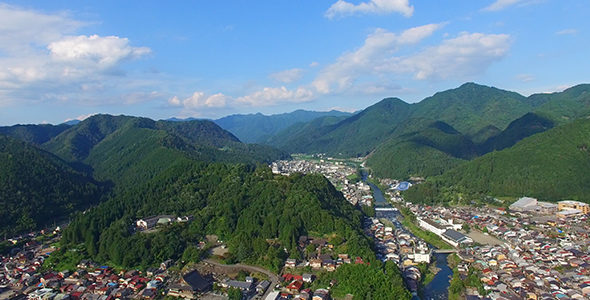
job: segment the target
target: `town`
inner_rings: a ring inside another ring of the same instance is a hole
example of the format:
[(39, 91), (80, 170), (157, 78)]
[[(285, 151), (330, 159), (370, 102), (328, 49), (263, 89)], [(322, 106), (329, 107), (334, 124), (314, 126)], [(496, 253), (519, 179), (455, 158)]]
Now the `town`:
[[(452, 267), (454, 276), (462, 282), (466, 299), (587, 299), (590, 294), (590, 256), (588, 250), (590, 231), (586, 217), (589, 212), (588, 204), (571, 200), (550, 203), (527, 197), (523, 197), (506, 207), (503, 200), (495, 199), (493, 204), (467, 207), (426, 206), (405, 202), (398, 191), (408, 189), (410, 183), (383, 178), (378, 182), (390, 203), (379, 203), (374, 193), (377, 187), (360, 179), (363, 175), (354, 164), (328, 159), (276, 161), (271, 166), (273, 173), (287, 175), (294, 173), (322, 173), (353, 206), (375, 208), (375, 214), (364, 221), (365, 234), (373, 238), (378, 260), (395, 262), (403, 273), (408, 289), (416, 296), (423, 293), (421, 284), (426, 274), (420, 267), (434, 264), (433, 252), (456, 256), (458, 262)], [(288, 259), (279, 275), (254, 266), (240, 265), (224, 265), (211, 258), (184, 269), (177, 268), (173, 260), (163, 261), (160, 267), (143, 270), (123, 270), (82, 259), (74, 269), (56, 271), (44, 263), (57, 248), (51, 244), (60, 240), (60, 227), (53, 231), (36, 232), (10, 240), (15, 246), (0, 264), (0, 300), (85, 300), (152, 299), (167, 297), (226, 299), (232, 293), (238, 293), (238, 299), (330, 299), (330, 285), (312, 290), (311, 285), (320, 272), (332, 272), (344, 264), (364, 264), (362, 257), (352, 257), (337, 251), (338, 242), (321, 237), (299, 236), (298, 247), (304, 260)], [(192, 216), (160, 215), (136, 220), (133, 226), (136, 234), (147, 234), (176, 222), (192, 222)], [(433, 233), (439, 240), (448, 245), (447, 249), (438, 249), (400, 223), (404, 217), (400, 210), (416, 224), (420, 231)], [(212, 258), (227, 251), (223, 242), (213, 238), (208, 245)]]

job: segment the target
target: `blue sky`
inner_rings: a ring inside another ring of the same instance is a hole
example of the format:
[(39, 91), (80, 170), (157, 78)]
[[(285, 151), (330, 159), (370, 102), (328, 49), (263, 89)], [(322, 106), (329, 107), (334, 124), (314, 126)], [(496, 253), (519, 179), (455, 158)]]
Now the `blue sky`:
[(154, 118), (185, 117), (216, 118), (231, 114), (260, 112), (267, 114), (288, 112), (296, 109), (321, 110), (336, 109), (350, 111), (362, 109), (386, 97), (398, 97), (412, 104), (439, 91), (457, 87), (468, 80), (525, 94), (559, 91), (576, 84), (590, 82), (590, 25), (587, 21), (590, 9), (585, 1), (563, 0), (528, 0), (430, 1), (401, 0), (219, 1), (12, 1), (0, 3), (0, 125), (49, 122), (55, 124), (97, 113), (124, 114)]

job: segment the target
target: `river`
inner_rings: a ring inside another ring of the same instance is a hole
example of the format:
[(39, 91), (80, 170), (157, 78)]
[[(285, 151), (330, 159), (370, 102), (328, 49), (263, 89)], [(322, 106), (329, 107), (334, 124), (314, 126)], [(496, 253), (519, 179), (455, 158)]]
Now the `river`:
[[(437, 254), (433, 254), (436, 260), (436, 267), (441, 270), (435, 275), (432, 281), (423, 288), (425, 300), (429, 300), (433, 299), (438, 300), (448, 300), (448, 290), (453, 273), (452, 269), (448, 266), (447, 257), (448, 254)], [(381, 190), (375, 185), (367, 181), (367, 173), (363, 172), (362, 180), (364, 181), (372, 188), (375, 204), (379, 204), (380, 207), (392, 207), (386, 201)], [(378, 211), (376, 217), (381, 218), (385, 218), (393, 222), (397, 227), (405, 229), (397, 219), (402, 215), (397, 211)], [(412, 298), (417, 300), (417, 297)]]

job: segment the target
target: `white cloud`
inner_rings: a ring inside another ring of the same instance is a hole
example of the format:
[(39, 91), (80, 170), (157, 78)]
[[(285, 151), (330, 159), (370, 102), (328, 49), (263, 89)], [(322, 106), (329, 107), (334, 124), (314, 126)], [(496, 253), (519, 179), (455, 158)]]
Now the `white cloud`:
[(516, 4), (521, 3), (526, 4), (538, 2), (539, 1), (532, 0), (534, 1), (528, 0), (496, 0), (495, 2), (481, 10), (486, 11), (499, 11)]
[(54, 42), (50, 43), (47, 47), (50, 51), (51, 58), (57, 61), (85, 65), (92, 65), (99, 68), (109, 68), (117, 65), (124, 60), (138, 58), (151, 52), (150, 48), (144, 47), (131, 47), (127, 38), (121, 38), (114, 36), (101, 37), (97, 35), (87, 36), (82, 35), (80, 36), (68, 36)]
[(342, 91), (351, 87), (356, 79), (360, 76), (373, 74), (384, 61), (387, 57), (400, 50), (401, 46), (416, 44), (425, 38), (430, 36), (437, 30), (443, 27), (445, 24), (429, 24), (423, 26), (415, 27), (402, 32), (401, 34), (396, 34), (383, 29), (377, 29), (367, 37), (363, 46), (355, 51), (343, 55), (337, 59), (336, 63), (330, 65), (321, 70), (319, 76), (313, 81), (312, 85), (319, 93), (330, 93), (334, 91)]
[(316, 67), (319, 66), (319, 63), (317, 62), (313, 62), (308, 66), (312, 67)]
[(555, 33), (557, 35), (574, 35), (578, 33), (579, 32), (575, 29), (564, 29), (566, 30), (562, 30)]
[(209, 95), (202, 92), (196, 92), (191, 96), (185, 99), (181, 99), (176, 96), (168, 99), (167, 103), (168, 107), (179, 107), (183, 109), (182, 115), (193, 115), (198, 109), (209, 108), (220, 108), (246, 106), (260, 107), (267, 106), (271, 106), (283, 103), (294, 103), (305, 102), (314, 100), (314, 96), (313, 92), (303, 87), (299, 87), (294, 90), (289, 90), (284, 87), (271, 88), (270, 86), (263, 89), (244, 96), (236, 98), (219, 93), (214, 95)]
[(269, 78), (276, 81), (284, 83), (291, 83), (299, 80), (303, 77), (304, 70), (296, 68), (294, 69), (286, 70), (274, 73), (269, 75)]
[(0, 48), (6, 51), (14, 52), (31, 51), (31, 46), (38, 47), (44, 47), (51, 42), (59, 39), (65, 34), (70, 34), (86, 23), (77, 21), (70, 18), (67, 13), (48, 14), (32, 10), (23, 9), (16, 6), (0, 3), (0, 42)]
[(314, 98), (313, 92), (305, 88), (300, 87), (295, 90), (288, 90), (286, 87), (274, 88), (267, 87), (262, 90), (236, 99), (236, 103), (240, 105), (257, 106), (269, 106), (284, 102), (293, 102), (297, 103), (302, 102), (307, 102), (313, 100)]
[(409, 0), (371, 0), (368, 2), (363, 2), (357, 5), (341, 0), (339, 0), (331, 6), (324, 14), (325, 17), (332, 19), (338, 16), (344, 17), (353, 15), (357, 13), (365, 14), (369, 13), (376, 14), (380, 14), (399, 13), (407, 17), (412, 17), (415, 8), (409, 4)]
[(82, 121), (89, 117), (99, 114), (97, 113), (90, 113), (92, 114), (81, 115), (75, 118), (69, 118), (63, 121), (66, 122), (67, 122), (75, 120)]
[[(146, 47), (132, 47), (128, 39), (114, 36), (101, 37), (97, 35), (75, 35), (76, 29), (89, 24), (72, 19), (68, 13), (57, 13), (51, 14), (0, 3), (0, 49), (3, 55), (0, 59), (0, 94), (4, 95), (0, 101), (0, 105), (7, 104), (55, 101), (62, 102), (72, 101), (92, 105), (116, 101), (120, 104), (136, 103), (141, 100), (139, 96), (142, 92), (134, 92), (129, 90), (146, 90), (149, 86), (139, 86), (140, 80), (134, 79), (120, 80), (121, 76), (127, 73), (120, 67), (127, 61), (142, 57), (152, 51)], [(148, 97), (150, 92), (143, 92)]]
[(395, 58), (390, 58), (381, 66), (376, 69), (380, 72), (390, 71), (398, 73), (413, 73), (415, 79), (421, 80), (431, 78), (435, 79), (458, 78), (463, 78), (481, 74), (495, 61), (499, 60), (506, 56), (511, 45), (510, 36), (506, 34), (495, 34), (471, 33), (463, 32), (456, 38), (444, 40), (441, 45), (430, 47), (419, 53), (405, 57)]

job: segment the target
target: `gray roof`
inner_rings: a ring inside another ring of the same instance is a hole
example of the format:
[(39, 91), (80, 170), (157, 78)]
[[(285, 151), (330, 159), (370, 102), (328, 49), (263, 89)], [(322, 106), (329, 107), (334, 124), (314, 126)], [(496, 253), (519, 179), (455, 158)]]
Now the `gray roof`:
[(448, 238), (457, 242), (461, 241), (461, 240), (466, 238), (467, 237), (463, 234), (457, 231), (453, 230), (447, 230), (442, 234)]
[(251, 283), (247, 283), (247, 282), (231, 280), (227, 282), (227, 285), (231, 287), (243, 289), (251, 289), (252, 285)]
[(523, 197), (511, 205), (510, 206), (510, 207), (523, 208), (530, 206), (538, 205), (537, 204), (537, 199), (528, 197)]

